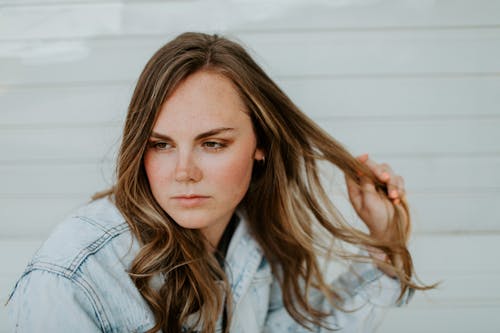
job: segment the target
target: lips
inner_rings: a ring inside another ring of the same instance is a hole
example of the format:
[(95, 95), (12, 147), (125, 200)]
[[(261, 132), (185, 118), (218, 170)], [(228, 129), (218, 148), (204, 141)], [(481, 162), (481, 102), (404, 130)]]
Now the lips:
[(183, 194), (179, 195), (173, 196), (174, 199), (186, 199), (203, 198), (208, 198), (208, 196), (201, 195), (195, 194)]
[(178, 205), (186, 207), (192, 207), (199, 206), (205, 203), (210, 197), (196, 194), (185, 194), (187, 195), (183, 195), (173, 196), (172, 198)]

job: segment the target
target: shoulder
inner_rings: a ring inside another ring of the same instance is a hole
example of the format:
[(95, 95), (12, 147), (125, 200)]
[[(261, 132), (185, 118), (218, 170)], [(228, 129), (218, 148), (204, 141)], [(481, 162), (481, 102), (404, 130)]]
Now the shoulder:
[[(18, 321), (16, 325), (30, 325), (40, 316), (40, 322), (57, 326), (62, 316), (82, 317), (93, 323), (103, 331), (133, 331), (151, 325), (153, 317), (128, 273), (129, 267), (139, 250), (139, 246), (123, 217), (113, 203), (107, 197), (89, 203), (81, 207), (58, 225), (35, 254), (11, 292), (8, 302), (12, 301), (11, 310)], [(56, 308), (59, 314), (53, 321), (43, 320), (51, 307)]]
[[(114, 204), (107, 197), (91, 202), (81, 207), (59, 224), (57, 226), (35, 254), (29, 264), (27, 270), (39, 268), (47, 268), (51, 267), (59, 273), (68, 277), (72, 277), (75, 273), (88, 258), (123, 242), (128, 238), (129, 243), (132, 241), (128, 225)], [(129, 237), (119, 237), (125, 235)]]

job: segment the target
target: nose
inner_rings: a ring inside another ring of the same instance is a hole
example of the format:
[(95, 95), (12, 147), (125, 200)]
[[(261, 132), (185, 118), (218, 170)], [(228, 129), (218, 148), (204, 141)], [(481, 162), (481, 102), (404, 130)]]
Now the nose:
[(202, 170), (198, 167), (195, 156), (193, 156), (193, 153), (189, 151), (185, 151), (181, 152), (179, 150), (178, 157), (176, 162), (175, 175), (175, 180), (178, 182), (199, 182), (202, 178)]

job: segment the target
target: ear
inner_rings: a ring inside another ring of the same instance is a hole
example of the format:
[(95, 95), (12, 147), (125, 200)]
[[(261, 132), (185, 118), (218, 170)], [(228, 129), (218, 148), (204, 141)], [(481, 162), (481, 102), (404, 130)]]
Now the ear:
[(260, 161), (264, 160), (265, 156), (264, 153), (262, 149), (257, 148), (255, 151), (254, 158), (256, 161)]

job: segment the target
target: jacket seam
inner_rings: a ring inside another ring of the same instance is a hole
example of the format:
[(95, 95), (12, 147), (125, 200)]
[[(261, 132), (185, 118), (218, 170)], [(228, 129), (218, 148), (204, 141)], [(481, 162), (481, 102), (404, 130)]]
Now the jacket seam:
[[(75, 285), (78, 285), (86, 296), (92, 306), (99, 324), (104, 332), (111, 332), (111, 325), (105, 311), (102, 303), (101, 303), (97, 294), (90, 284), (84, 277), (76, 273), (86, 259), (97, 252), (108, 243), (109, 240), (120, 235), (128, 229), (128, 224), (124, 222), (111, 228), (104, 230), (100, 228), (104, 233), (94, 241), (79, 251), (75, 256), (68, 266), (63, 266), (56, 263), (43, 261), (35, 259), (28, 264), (21, 277), (17, 282), (7, 302), (10, 300), (21, 279), (33, 271), (38, 270), (49, 272), (65, 278)], [(77, 218), (96, 226), (96, 221), (87, 218), (83, 219), (77, 216)]]
[[(107, 228), (101, 224), (97, 221), (93, 219), (83, 215), (75, 215), (74, 218), (82, 220), (98, 228), (102, 231), (106, 233), (108, 233), (112, 228), (117, 227), (115, 226), (111, 228)], [(122, 222), (119, 223), (121, 224), (117, 225), (118, 226), (124, 223)]]
[(74, 273), (89, 256), (97, 252), (111, 239), (125, 232), (128, 228), (128, 224), (123, 223), (105, 231), (99, 238), (94, 241), (89, 245), (80, 250), (71, 263), (68, 268), (68, 270)]
[(111, 324), (105, 312), (104, 307), (88, 282), (81, 276), (77, 276), (66, 268), (56, 264), (44, 262), (38, 262), (34, 263), (30, 263), (22, 276), (23, 277), (27, 276), (30, 272), (38, 270), (48, 272), (64, 278), (71, 283), (79, 287), (90, 302), (96, 316), (98, 323), (103, 331), (104, 332), (111, 332)]

